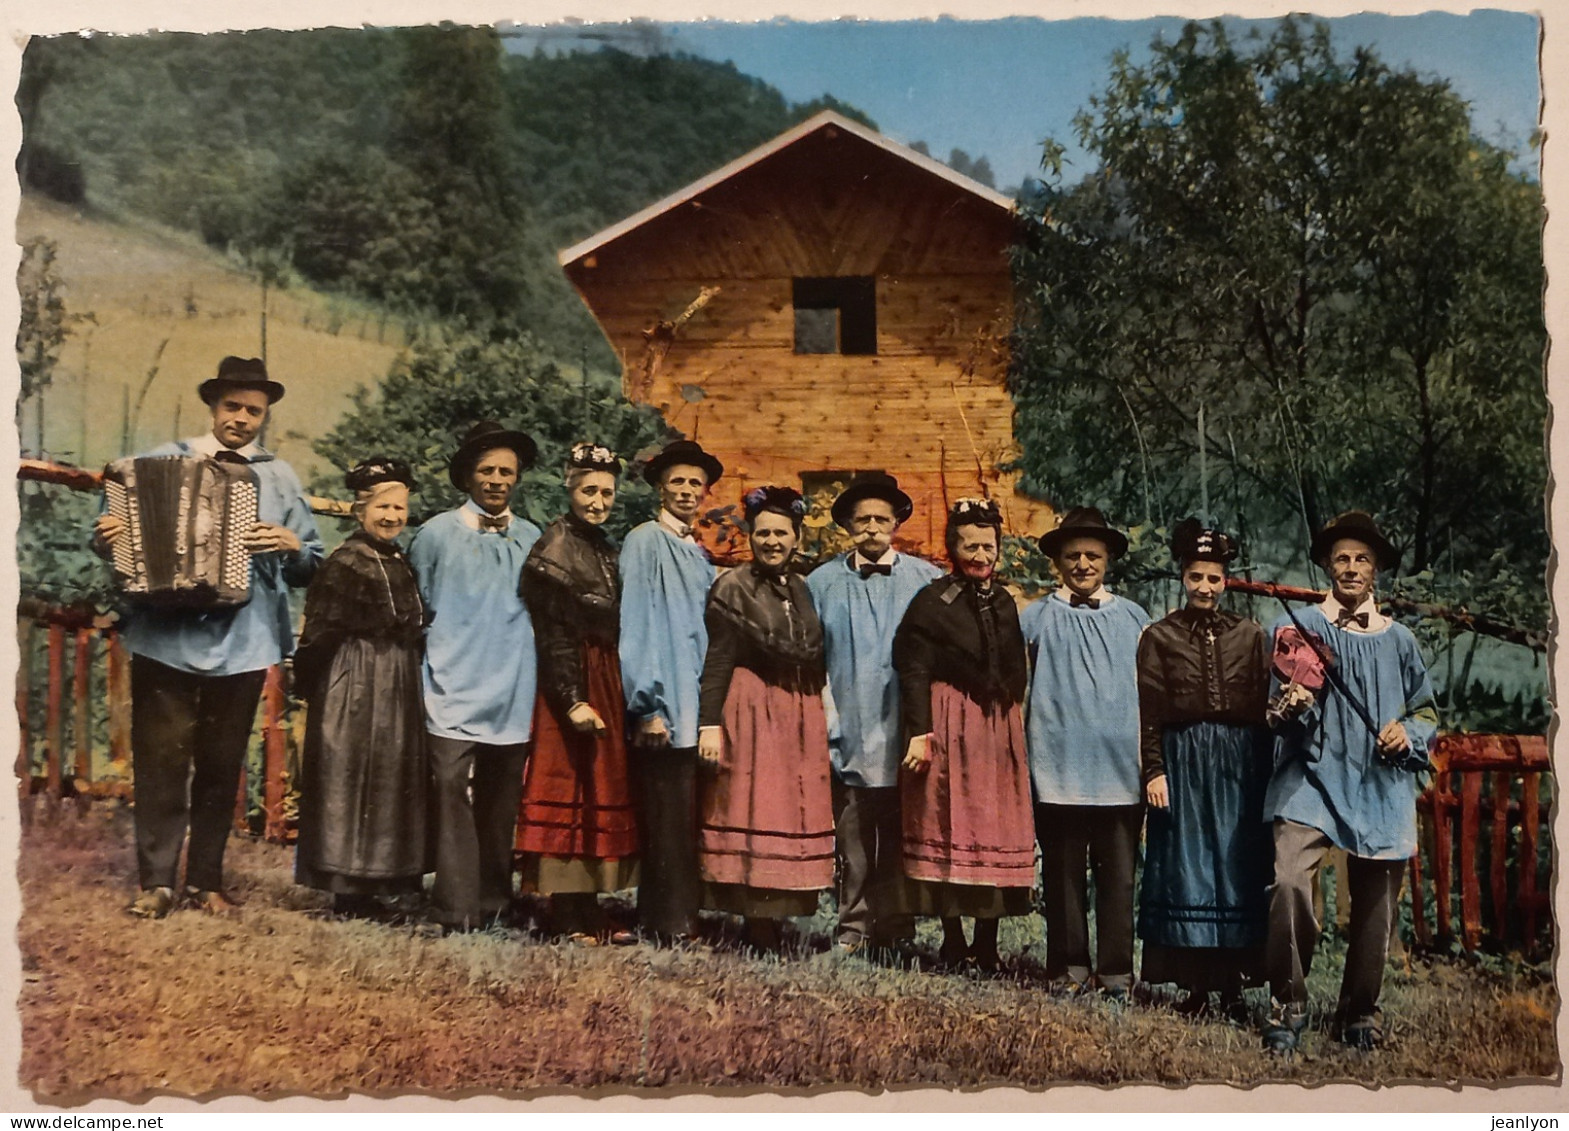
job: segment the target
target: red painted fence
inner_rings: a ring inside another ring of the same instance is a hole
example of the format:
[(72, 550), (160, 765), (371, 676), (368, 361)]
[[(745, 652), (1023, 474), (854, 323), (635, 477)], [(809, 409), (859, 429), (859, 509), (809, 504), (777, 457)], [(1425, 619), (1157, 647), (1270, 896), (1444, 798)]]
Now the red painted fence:
[[(1459, 939), (1466, 950), (1478, 950), (1486, 937), (1495, 947), (1516, 945), (1531, 955), (1539, 949), (1538, 927), (1551, 921), (1551, 888), (1540, 874), (1544, 826), (1550, 830), (1550, 803), (1542, 798), (1544, 782), (1551, 777), (1550, 751), (1544, 736), (1441, 735), (1431, 756), (1438, 771), (1417, 804), (1425, 841), (1411, 862), (1413, 928), (1419, 946), (1456, 939), (1453, 904), (1457, 856), (1460, 902)], [(1435, 925), (1428, 927), (1425, 879), (1431, 877)], [(1485, 878), (1479, 861), (1485, 844), (1488, 861)]]

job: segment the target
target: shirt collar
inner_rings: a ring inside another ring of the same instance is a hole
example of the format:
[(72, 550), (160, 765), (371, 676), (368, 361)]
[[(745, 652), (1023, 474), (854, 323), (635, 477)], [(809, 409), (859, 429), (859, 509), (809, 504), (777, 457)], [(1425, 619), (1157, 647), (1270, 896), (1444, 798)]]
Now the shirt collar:
[(1343, 631), (1362, 633), (1371, 633), (1380, 631), (1388, 625), (1389, 619), (1378, 610), (1374, 596), (1370, 594), (1354, 610), (1346, 610), (1331, 590), (1320, 606), (1323, 613), (1332, 625), (1345, 613), (1359, 614), (1367, 613), (1368, 621), (1366, 628), (1353, 624), (1341, 626)]
[[(1102, 607), (1113, 598), (1113, 594), (1102, 584), (1094, 593), (1089, 595), (1090, 599), (1097, 601)], [(1065, 603), (1071, 603), (1071, 591), (1065, 585), (1057, 587), (1051, 595)]]
[[(215, 457), (220, 450), (227, 450), (211, 432), (186, 440), (186, 446), (195, 452), (210, 458)], [(248, 461), (253, 460), (262, 453), (262, 449), (253, 441), (238, 449), (229, 449)]]
[(480, 517), (497, 517), (504, 518), (509, 529), (514, 516), (509, 509), (505, 510), (498, 516), (492, 516), (470, 498), (459, 509), (459, 517), (468, 528), (476, 531), (480, 530)]
[(660, 525), (680, 540), (695, 544), (696, 540), (693, 527), (683, 522), (666, 509), (661, 507), (657, 520)]
[(857, 570), (866, 565), (893, 565), (897, 557), (897, 552), (890, 546), (879, 558), (873, 559), (864, 556), (859, 549), (852, 550), (849, 559), (849, 568)]

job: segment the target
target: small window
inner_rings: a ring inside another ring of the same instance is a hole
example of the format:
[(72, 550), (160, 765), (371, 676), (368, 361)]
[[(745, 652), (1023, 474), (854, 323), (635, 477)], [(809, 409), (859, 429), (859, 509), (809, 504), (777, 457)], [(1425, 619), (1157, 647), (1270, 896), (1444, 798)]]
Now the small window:
[(807, 277), (793, 279), (793, 300), (795, 319), (795, 353), (800, 354), (876, 355), (876, 320), (875, 283), (872, 277), (850, 277)]
[(801, 472), (802, 492), (809, 500), (822, 500), (826, 508), (850, 483), (856, 475), (882, 474), (882, 469), (856, 469), (852, 470), (839, 470), (805, 471)]

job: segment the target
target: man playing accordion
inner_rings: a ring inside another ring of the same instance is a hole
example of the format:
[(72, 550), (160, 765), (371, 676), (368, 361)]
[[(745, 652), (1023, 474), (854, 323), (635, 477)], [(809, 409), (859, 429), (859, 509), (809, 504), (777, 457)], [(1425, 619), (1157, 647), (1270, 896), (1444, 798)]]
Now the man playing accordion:
[[(249, 555), (249, 601), (226, 607), (160, 607), (146, 602), (133, 605), (124, 622), (123, 639), (132, 656), (132, 748), (135, 789), (135, 833), (140, 892), (129, 909), (136, 916), (160, 919), (175, 907), (180, 851), (188, 830), (190, 836), (184, 893), (187, 900), (211, 914), (229, 914), (235, 907), (222, 890), (222, 863), (237, 785), (267, 669), (293, 651), (293, 631), (286, 590), (307, 584), (323, 556), (323, 547), (296, 472), (255, 443), (272, 404), (284, 395), (283, 385), (269, 379), (262, 360), (224, 357), (216, 375), (197, 389), (212, 414), (209, 434), (159, 447), (146, 456), (244, 462), (255, 481), (257, 519), (239, 539)], [(107, 557), (132, 533), (123, 517), (106, 513), (96, 519), (94, 547)], [(136, 545), (138, 555), (153, 549)]]

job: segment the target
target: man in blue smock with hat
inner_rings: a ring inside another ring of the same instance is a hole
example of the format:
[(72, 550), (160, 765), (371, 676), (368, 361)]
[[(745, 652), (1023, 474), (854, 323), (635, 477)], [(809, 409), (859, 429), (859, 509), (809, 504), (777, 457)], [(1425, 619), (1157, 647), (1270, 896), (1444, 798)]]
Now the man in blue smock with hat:
[(1276, 768), (1265, 797), (1265, 816), (1272, 819), (1275, 862), (1265, 954), (1274, 1008), (1262, 1036), (1268, 1049), (1286, 1055), (1298, 1048), (1306, 1021), (1306, 979), (1319, 931), (1312, 895), (1325, 854), (1334, 846), (1346, 850), (1350, 901), (1349, 943), (1334, 1024), (1339, 1039), (1355, 1049), (1372, 1050), (1383, 1040), (1377, 1008), (1404, 868), (1417, 847), (1416, 803), (1438, 722), (1432, 690), (1414, 635), (1379, 611), (1374, 592), (1377, 570), (1394, 568), (1400, 556), (1369, 514), (1352, 510), (1332, 518), (1312, 539), (1311, 556), (1329, 575), (1332, 588), (1323, 603), (1277, 621), (1273, 630), (1276, 649), (1305, 633), (1317, 640), (1314, 652), (1334, 663), (1319, 692), (1274, 678), (1271, 712), (1277, 719)]
[(1113, 997), (1126, 997), (1133, 982), (1133, 895), (1143, 809), (1137, 679), (1137, 647), (1149, 617), (1136, 603), (1111, 593), (1103, 584), (1108, 565), (1127, 551), (1127, 536), (1109, 526), (1099, 509), (1084, 507), (1067, 510), (1059, 525), (1040, 539), (1041, 548), (1052, 560), (1063, 584), (1025, 610), (1020, 619), (1032, 665), (1026, 728), (1041, 858), (1048, 975), (1057, 990), (1073, 992), (1090, 984), (1087, 865), (1095, 875), (1096, 927), (1095, 985)]
[(619, 561), (622, 584), (620, 662), (632, 744), (630, 759), (639, 788), (643, 822), (638, 911), (644, 929), (660, 940), (679, 940), (693, 933), (701, 892), (697, 853), (696, 781), (699, 687), (708, 641), (703, 612), (716, 571), (693, 529), (704, 499), (724, 471), (721, 462), (692, 440), (672, 441), (643, 467), (644, 479), (658, 490), (661, 506), (657, 518), (633, 528), (624, 539)]
[(509, 510), (521, 472), (533, 464), (537, 448), (530, 436), (486, 419), (470, 427), (449, 464), (449, 481), (469, 498), (461, 506), (429, 519), (414, 536), (408, 556), (427, 610), (423, 691), (432, 775), (435, 860), (432, 918), (459, 931), (477, 927), (505, 912), (512, 898), (512, 851), (536, 693), (536, 654), (532, 622), (519, 594), (520, 570), (541, 529)]
[(854, 549), (825, 561), (807, 577), (807, 584), (823, 628), (829, 686), (834, 710), (830, 733), (837, 844), (841, 861), (837, 946), (848, 953), (867, 946), (890, 947), (914, 938), (914, 922), (904, 899), (898, 771), (902, 755), (898, 682), (892, 663), (893, 636), (913, 597), (942, 573), (935, 565), (893, 549), (894, 532), (912, 515), (912, 501), (892, 476), (878, 472), (857, 475), (831, 505), (833, 520), (855, 539)]
[[(220, 362), (216, 376), (201, 383), (197, 393), (212, 412), (210, 432), (156, 448), (145, 455), (201, 457), (248, 464), (258, 489), (258, 520), (243, 544), (251, 551), (250, 600), (234, 608), (212, 609), (134, 607), (127, 615), (122, 638), (131, 655), (133, 772), (135, 784), (136, 853), (141, 890), (129, 910), (138, 917), (162, 918), (174, 908), (181, 849), (189, 829), (185, 892), (188, 902), (212, 914), (229, 914), (235, 908), (221, 886), (224, 849), (233, 818), (236, 790), (267, 671), (293, 651), (294, 638), (287, 589), (307, 585), (323, 557), (323, 546), (297, 474), (257, 442), (272, 405), (284, 396), (284, 386), (270, 379), (261, 359), (230, 356)], [(106, 554), (126, 532), (121, 519), (105, 514), (96, 520), (95, 547)]]

